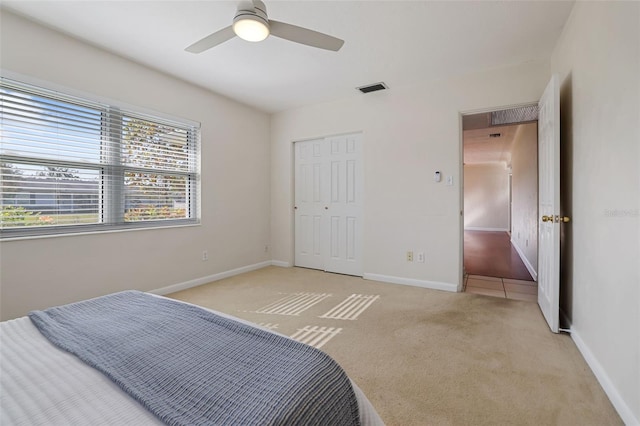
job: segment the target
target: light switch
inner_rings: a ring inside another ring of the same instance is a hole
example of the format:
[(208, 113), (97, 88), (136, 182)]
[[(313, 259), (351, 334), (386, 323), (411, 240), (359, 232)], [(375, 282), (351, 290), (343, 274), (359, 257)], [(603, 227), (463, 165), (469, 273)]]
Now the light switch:
[(447, 176), (447, 177), (446, 181), (448, 186), (453, 186), (453, 176)]

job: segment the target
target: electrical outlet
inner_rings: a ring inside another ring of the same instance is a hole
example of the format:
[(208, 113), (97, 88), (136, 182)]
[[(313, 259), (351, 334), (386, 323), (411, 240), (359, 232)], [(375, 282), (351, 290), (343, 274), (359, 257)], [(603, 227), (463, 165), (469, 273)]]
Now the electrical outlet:
[(406, 256), (407, 261), (409, 262), (413, 262), (413, 251), (407, 251)]
[(422, 263), (426, 262), (425, 261), (425, 256), (424, 252), (418, 252), (417, 255), (417, 262)]
[(202, 261), (208, 261), (208, 252), (209, 251), (206, 250), (202, 251)]

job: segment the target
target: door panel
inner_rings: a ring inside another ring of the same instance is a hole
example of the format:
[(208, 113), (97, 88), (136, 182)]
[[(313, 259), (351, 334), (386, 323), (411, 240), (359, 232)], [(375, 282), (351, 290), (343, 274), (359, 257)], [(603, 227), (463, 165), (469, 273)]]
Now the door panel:
[(363, 194), (362, 147), (360, 135), (348, 135), (330, 138), (331, 190), (328, 212), (331, 218), (331, 255), (326, 259), (325, 270), (332, 272), (362, 276), (362, 224)]
[(330, 216), (330, 248), (329, 255), (331, 259), (336, 259), (340, 257), (340, 217), (336, 216)]
[(294, 145), (295, 165), (295, 265), (308, 268), (323, 269), (324, 265), (322, 256), (323, 206), (323, 189), (322, 185), (323, 179), (323, 140), (298, 142)]
[(340, 191), (341, 187), (340, 182), (340, 165), (341, 165), (339, 161), (331, 161), (331, 194), (330, 199), (332, 203), (340, 203)]
[(559, 293), (560, 229), (560, 148), (560, 126), (558, 75), (553, 75), (539, 102), (538, 140), (539, 158), (539, 203), (538, 208), (539, 216), (538, 277), (538, 303), (542, 312), (552, 331), (556, 333), (559, 331)]

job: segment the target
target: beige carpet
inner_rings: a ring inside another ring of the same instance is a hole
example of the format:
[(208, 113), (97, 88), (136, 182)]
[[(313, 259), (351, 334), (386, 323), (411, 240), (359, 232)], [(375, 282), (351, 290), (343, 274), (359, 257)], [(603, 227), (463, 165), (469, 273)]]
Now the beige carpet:
[[(269, 327), (288, 336), (294, 335), (317, 346), (337, 360), (368, 397), (387, 425), (616, 425), (622, 422), (568, 335), (556, 335), (550, 332), (536, 304), (464, 293), (451, 293), (369, 281), (358, 278), (297, 268), (269, 267), (169, 295), (174, 298), (217, 310)], [(349, 298), (353, 293), (362, 297)], [(352, 319), (326, 318), (335, 316)]]

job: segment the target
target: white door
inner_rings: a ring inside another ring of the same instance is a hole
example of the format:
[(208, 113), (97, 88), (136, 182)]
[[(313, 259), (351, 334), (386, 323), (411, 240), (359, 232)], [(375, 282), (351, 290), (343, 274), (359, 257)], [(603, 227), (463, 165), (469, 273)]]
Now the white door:
[(361, 134), (355, 134), (310, 141), (295, 142), (295, 265), (345, 274), (362, 276), (362, 207), (363, 183)]
[(327, 228), (325, 267), (326, 271), (362, 276), (362, 176), (361, 147), (360, 134), (327, 138), (328, 151), (329, 186), (328, 202), (325, 207)]
[(327, 198), (326, 182), (327, 178), (326, 163), (326, 145), (323, 139), (299, 142), (294, 143), (295, 164), (295, 265), (315, 269), (324, 269), (323, 252), (324, 241), (321, 237), (323, 232), (324, 210)]
[(560, 273), (559, 269), (560, 253), (560, 147), (560, 120), (558, 75), (553, 75), (539, 102), (538, 135), (539, 165), (539, 217), (538, 278), (538, 304), (553, 333), (557, 333), (559, 328), (559, 281)]

